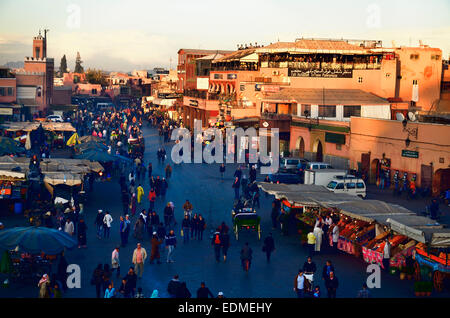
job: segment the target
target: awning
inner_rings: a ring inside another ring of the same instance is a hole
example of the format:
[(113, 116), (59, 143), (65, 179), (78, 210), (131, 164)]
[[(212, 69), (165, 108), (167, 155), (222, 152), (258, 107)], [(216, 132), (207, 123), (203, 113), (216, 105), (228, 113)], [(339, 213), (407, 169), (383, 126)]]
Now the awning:
[(69, 186), (73, 186), (82, 184), (82, 180), (80, 175), (71, 174), (57, 173), (46, 173), (45, 177), (44, 178), (44, 182), (53, 186), (55, 186), (61, 184), (67, 185)]
[(156, 98), (153, 100), (153, 104), (156, 104), (162, 106), (166, 106), (171, 107), (169, 106), (174, 106), (176, 99), (164, 99)]
[(9, 171), (5, 170), (0, 170), (0, 177), (6, 177), (18, 179), (23, 179), (24, 181), (26, 177), (25, 173)]

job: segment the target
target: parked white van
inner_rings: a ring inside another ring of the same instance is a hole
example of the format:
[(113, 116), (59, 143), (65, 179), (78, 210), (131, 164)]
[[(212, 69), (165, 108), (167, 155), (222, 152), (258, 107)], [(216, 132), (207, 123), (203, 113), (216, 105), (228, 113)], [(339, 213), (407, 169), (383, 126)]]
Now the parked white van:
[(335, 193), (345, 193), (351, 195), (355, 195), (364, 198), (366, 197), (366, 186), (364, 180), (356, 177), (347, 175), (348, 176), (338, 176), (329, 182), (327, 186), (328, 190)]

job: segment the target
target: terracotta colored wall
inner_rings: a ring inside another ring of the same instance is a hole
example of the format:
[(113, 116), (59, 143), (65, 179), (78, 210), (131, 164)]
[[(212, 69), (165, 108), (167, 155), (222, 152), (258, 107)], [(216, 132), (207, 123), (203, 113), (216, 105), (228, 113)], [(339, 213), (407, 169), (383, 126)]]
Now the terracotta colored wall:
[(0, 78), (0, 87), (4, 87), (5, 89), (5, 94), (7, 94), (7, 89), (8, 87), (12, 87), (13, 89), (13, 95), (11, 96), (0, 96), (0, 103), (11, 103), (16, 101), (16, 79), (14, 78)]
[[(411, 142), (408, 149), (405, 144), (407, 133), (403, 131), (403, 127), (401, 122), (395, 121), (351, 117), (351, 143), (350, 154), (351, 166), (356, 167), (356, 163), (361, 161), (361, 154), (371, 152), (371, 161), (375, 159), (381, 159), (384, 153), (387, 158), (391, 159), (391, 168), (395, 169), (417, 173), (419, 183), (420, 177), (421, 164), (428, 165), (432, 162), (435, 171), (441, 168), (448, 168), (450, 164), (450, 125), (445, 125), (418, 123), (408, 123), (407, 127), (414, 128), (418, 127), (418, 139), (410, 138)], [(406, 150), (419, 151), (419, 159), (401, 157), (402, 150)], [(439, 162), (440, 158), (444, 158), (444, 163)]]
[[(426, 111), (430, 109), (433, 102), (440, 98), (440, 85), (442, 73), (442, 52), (440, 49), (432, 48), (401, 48), (395, 51), (399, 58), (401, 64), (400, 97), (404, 100), (411, 100), (413, 84), (413, 80), (418, 80), (419, 90), (419, 101), (417, 102), (417, 106), (421, 106), (422, 110)], [(410, 58), (411, 54), (419, 54), (419, 60), (413, 60)], [(440, 55), (440, 60), (432, 60), (431, 55)]]

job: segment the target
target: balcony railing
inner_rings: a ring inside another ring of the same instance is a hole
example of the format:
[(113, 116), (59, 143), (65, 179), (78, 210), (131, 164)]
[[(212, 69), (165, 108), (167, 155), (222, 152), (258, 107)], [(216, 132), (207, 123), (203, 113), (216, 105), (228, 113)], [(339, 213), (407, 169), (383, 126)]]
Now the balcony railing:
[(270, 120), (291, 120), (292, 116), (293, 115), (287, 114), (282, 114), (274, 113), (265, 112), (261, 113), (261, 119)]
[(342, 63), (320, 62), (301, 62), (285, 61), (281, 62), (268, 61), (260, 63), (262, 68), (268, 67), (271, 68), (286, 68), (304, 70), (352, 70), (381, 69), (381, 63)]

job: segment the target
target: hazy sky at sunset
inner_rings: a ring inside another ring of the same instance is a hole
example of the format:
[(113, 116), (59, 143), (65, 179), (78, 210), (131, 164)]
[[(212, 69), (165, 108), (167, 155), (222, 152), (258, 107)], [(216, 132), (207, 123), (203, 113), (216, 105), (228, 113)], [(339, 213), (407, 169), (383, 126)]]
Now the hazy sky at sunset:
[(419, 39), (431, 46), (442, 48), (446, 59), (450, 53), (450, 0), (361, 0), (357, 1), (341, 0), (306, 1), (300, 0), (166, 0), (162, 1), (76, 0), (0, 0), (0, 65), (9, 61), (22, 61), (24, 57), (31, 55), (32, 36), (36, 36), (40, 28), (48, 28), (48, 56), (54, 58), (57, 67), (63, 54), (67, 56), (69, 68), (73, 69), (76, 52), (80, 52), (85, 68), (94, 67), (109, 70), (130, 71), (134, 69), (150, 69), (157, 66), (169, 67), (171, 57), (172, 67), (176, 65), (178, 48), (227, 49), (234, 50), (239, 43), (250, 43), (267, 44), (278, 41), (293, 41), (299, 37), (347, 38), (383, 40), (383, 45), (390, 48), (392, 39), (399, 45), (418, 45)]

